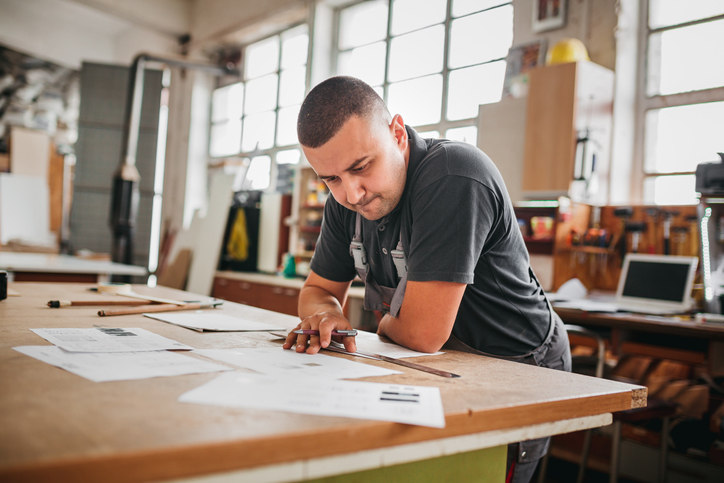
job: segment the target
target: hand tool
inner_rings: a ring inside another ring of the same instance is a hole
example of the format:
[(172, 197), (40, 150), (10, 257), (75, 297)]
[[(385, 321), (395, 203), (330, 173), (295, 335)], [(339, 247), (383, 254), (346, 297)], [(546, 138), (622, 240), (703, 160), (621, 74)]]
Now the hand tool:
[(343, 345), (334, 341), (332, 341), (326, 349), (335, 352), (376, 360), (383, 361), (403, 366), (409, 368), (429, 373), (443, 377), (452, 378), (460, 377), (459, 375), (442, 370), (410, 362), (404, 360), (378, 354), (370, 354), (357, 351), (358, 352), (349, 352), (345, 350)]
[(662, 210), (663, 222), (663, 238), (664, 244), (663, 253), (667, 255), (671, 254), (671, 228), (672, 218), (679, 215), (681, 212), (677, 211)]

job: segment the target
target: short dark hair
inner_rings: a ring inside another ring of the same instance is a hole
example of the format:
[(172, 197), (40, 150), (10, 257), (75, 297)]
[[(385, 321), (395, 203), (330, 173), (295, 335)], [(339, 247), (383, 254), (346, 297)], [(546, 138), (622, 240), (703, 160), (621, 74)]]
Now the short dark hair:
[(297, 124), (297, 132), (299, 141), (302, 145), (313, 148), (321, 146), (331, 139), (351, 116), (366, 117), (381, 109), (389, 116), (387, 109), (383, 101), (373, 88), (361, 80), (347, 76), (336, 76), (325, 80), (313, 88), (306, 97), (300, 109)]

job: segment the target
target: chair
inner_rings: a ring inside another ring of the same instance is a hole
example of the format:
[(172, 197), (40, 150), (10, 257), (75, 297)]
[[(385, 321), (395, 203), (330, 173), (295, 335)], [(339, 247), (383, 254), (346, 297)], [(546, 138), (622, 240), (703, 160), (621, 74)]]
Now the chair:
[[(668, 454), (668, 442), (671, 417), (676, 414), (676, 405), (667, 401), (653, 399), (649, 398), (647, 407), (613, 413), (613, 431), (611, 447), (611, 460), (609, 470), (609, 482), (613, 483), (618, 480), (623, 423), (633, 423), (656, 419), (662, 419), (661, 439), (658, 474), (658, 481), (664, 482), (666, 477)], [(572, 361), (573, 371), (598, 377), (604, 377), (605, 367), (605, 340), (595, 332), (580, 326), (571, 324), (564, 324), (568, 333), (592, 339), (595, 343), (596, 349), (593, 355), (579, 356), (573, 356)], [(580, 483), (584, 481), (593, 434), (593, 430), (589, 429), (585, 431), (578, 472), (576, 482)], [(547, 454), (541, 463), (538, 479), (538, 483), (544, 483), (548, 460)]]

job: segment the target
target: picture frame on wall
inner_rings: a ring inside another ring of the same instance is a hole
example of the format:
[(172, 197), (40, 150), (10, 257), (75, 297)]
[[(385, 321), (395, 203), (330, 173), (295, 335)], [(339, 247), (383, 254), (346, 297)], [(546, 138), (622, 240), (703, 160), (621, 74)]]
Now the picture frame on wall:
[(567, 0), (533, 0), (532, 30), (536, 33), (552, 30), (564, 27), (566, 22), (567, 8)]
[(528, 75), (528, 71), (538, 66), (544, 65), (546, 53), (546, 39), (540, 39), (533, 42), (516, 46), (510, 48), (506, 60), (506, 69), (503, 87), (503, 97), (521, 97), (527, 94)]

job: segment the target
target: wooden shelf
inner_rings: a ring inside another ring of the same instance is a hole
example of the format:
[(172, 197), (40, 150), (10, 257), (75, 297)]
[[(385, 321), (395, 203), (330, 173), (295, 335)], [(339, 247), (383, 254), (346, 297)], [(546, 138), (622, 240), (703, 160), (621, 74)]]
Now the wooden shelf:
[(322, 203), (304, 203), (301, 208), (308, 209), (312, 209), (323, 210), (325, 205)]

